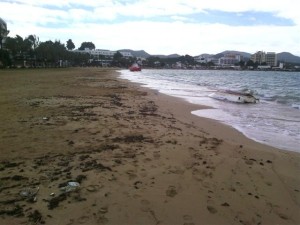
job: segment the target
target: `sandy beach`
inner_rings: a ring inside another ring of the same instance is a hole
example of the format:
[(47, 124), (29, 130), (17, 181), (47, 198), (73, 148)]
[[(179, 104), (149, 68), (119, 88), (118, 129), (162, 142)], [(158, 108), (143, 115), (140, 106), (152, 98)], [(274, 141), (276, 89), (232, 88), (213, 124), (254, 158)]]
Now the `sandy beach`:
[(71, 224), (146, 225), (236, 225), (300, 225), (300, 154), (282, 150), (254, 142), (232, 128), (214, 121), (192, 115), (191, 111), (201, 109), (205, 106), (193, 105), (176, 98), (170, 97), (118, 78), (118, 73), (111, 69), (93, 68), (65, 68), (67, 69), (0, 70), (0, 172), (0, 224), (6, 225), (21, 224), (47, 224), (64, 225)]

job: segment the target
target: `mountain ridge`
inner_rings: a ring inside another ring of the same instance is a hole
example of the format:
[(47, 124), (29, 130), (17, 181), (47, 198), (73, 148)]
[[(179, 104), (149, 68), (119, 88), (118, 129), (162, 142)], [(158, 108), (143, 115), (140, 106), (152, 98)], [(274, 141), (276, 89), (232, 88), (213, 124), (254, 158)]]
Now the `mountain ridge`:
[[(176, 58), (182, 56), (176, 53), (168, 55), (156, 54), (152, 54), (152, 55), (143, 50), (122, 49), (121, 49), (117, 51), (125, 51), (129, 52), (135, 57), (147, 58), (150, 57), (169, 58)], [(235, 54), (239, 54), (245, 58), (243, 59), (250, 59), (250, 58), (252, 54), (247, 52), (240, 51), (234, 50), (226, 50), (216, 54), (211, 54), (207, 53), (199, 54), (192, 57), (203, 56), (208, 56), (218, 58), (220, 58), (226, 54), (231, 53)], [(277, 60), (281, 62), (295, 63), (300, 64), (300, 57), (292, 54), (293, 53), (287, 52), (281, 52), (276, 54), (277, 56)]]
[(289, 52), (280, 52), (282, 53), (278, 53), (277, 56), (277, 60), (279, 61), (293, 63), (300, 63), (300, 57), (298, 56), (296, 56)]
[(130, 52), (133, 56), (138, 57), (147, 58), (151, 56), (150, 54), (143, 50), (137, 50), (125, 49), (121, 49), (116, 51), (122, 52), (122, 51), (126, 52)]

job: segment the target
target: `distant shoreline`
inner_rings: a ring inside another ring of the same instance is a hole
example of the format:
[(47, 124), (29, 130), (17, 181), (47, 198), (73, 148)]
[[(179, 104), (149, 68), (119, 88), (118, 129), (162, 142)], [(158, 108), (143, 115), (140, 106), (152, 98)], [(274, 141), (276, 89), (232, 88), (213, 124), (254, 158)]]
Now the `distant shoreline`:
[[(226, 68), (165, 68), (147, 67), (142, 67), (142, 69), (155, 69), (164, 70), (162, 69), (171, 70), (220, 70), (239, 71), (265, 71), (284, 72), (300, 72), (300, 68), (299, 70), (285, 69), (275, 69), (277, 70), (269, 69), (246, 69)], [(92, 66), (88, 66), (78, 67), (80, 66), (72, 67), (20, 67), (22, 66), (15, 68), (4, 68), (0, 69), (0, 71), (11, 70), (18, 69), (16, 70), (23, 69), (62, 69), (66, 68), (64, 69), (70, 68), (68, 69), (75, 68), (94, 68), (113, 69), (117, 70), (122, 69), (129, 69), (125, 67), (110, 67)]]

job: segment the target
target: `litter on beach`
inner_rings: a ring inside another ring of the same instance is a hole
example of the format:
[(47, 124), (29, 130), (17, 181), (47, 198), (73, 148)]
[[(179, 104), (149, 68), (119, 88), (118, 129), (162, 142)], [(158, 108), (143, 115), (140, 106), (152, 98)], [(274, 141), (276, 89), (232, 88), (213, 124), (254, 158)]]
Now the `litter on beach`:
[(81, 185), (77, 182), (75, 182), (71, 181), (73, 182), (68, 182), (66, 186), (62, 187), (61, 186), (61, 191), (68, 192), (74, 191), (78, 189), (80, 186)]

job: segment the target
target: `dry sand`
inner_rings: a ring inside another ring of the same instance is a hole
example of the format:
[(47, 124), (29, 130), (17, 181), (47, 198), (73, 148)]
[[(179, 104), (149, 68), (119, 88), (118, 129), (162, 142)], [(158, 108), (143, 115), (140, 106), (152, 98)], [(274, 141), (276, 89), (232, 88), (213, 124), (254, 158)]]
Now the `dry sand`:
[[(0, 224), (53, 224), (57, 225), (78, 224), (149, 225), (243, 224), (248, 225), (300, 224), (300, 154), (280, 150), (251, 141), (235, 130), (214, 121), (193, 116), (191, 111), (202, 107), (190, 104), (175, 98), (169, 97), (117, 78), (117, 73), (112, 70), (93, 68), (73, 68), (69, 69), (4, 70), (0, 72), (0, 129)], [(79, 182), (80, 187), (65, 191), (69, 181)]]

